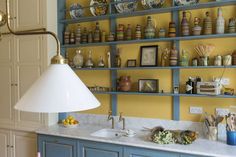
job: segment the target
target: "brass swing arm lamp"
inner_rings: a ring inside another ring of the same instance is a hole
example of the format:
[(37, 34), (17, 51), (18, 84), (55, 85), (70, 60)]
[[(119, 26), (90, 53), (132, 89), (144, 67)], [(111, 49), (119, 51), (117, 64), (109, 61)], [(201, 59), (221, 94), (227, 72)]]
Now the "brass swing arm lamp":
[(9, 30), (10, 34), (21, 36), (26, 35), (49, 35), (53, 36), (56, 41), (57, 45), (57, 49), (56, 54), (51, 60), (51, 64), (26, 92), (15, 105), (14, 108), (21, 111), (31, 112), (48, 113), (73, 112), (77, 111), (81, 111), (95, 108), (101, 105), (100, 103), (87, 87), (74, 72), (66, 63), (66, 60), (61, 56), (60, 51), (60, 42), (56, 34), (52, 32), (41, 29), (36, 29), (20, 31), (13, 31), (10, 26), (10, 19), (11, 21), (10, 12), (10, 5), (9, 0), (6, 0), (6, 14), (0, 11), (0, 27), (6, 24)]
[[(61, 56), (60, 47), (60, 42), (57, 36), (54, 32), (48, 31), (47, 32), (45, 28), (35, 29), (20, 31), (13, 31), (10, 26), (11, 21), (10, 10), (10, 4), (9, 0), (6, 0), (6, 14), (0, 11), (0, 27), (6, 24), (8, 29), (10, 33), (11, 34), (19, 36), (24, 35), (50, 35), (56, 40), (57, 48), (56, 52), (56, 56), (54, 56), (51, 60), (51, 64), (65, 64), (67, 63), (66, 59), (65, 59)], [(3, 33), (6, 34), (8, 33)]]

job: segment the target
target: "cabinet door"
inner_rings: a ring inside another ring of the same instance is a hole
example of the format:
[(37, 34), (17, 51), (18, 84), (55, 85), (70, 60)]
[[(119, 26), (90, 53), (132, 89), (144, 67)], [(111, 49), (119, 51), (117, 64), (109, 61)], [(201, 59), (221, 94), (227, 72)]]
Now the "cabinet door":
[(38, 138), (38, 150), (40, 151), (41, 155), (41, 157), (76, 157), (76, 148), (77, 150), (76, 144), (76, 140), (65, 138), (49, 136), (39, 135)]
[(25, 30), (29, 29), (42, 28), (43, 26), (43, 1), (41, 0), (13, 0), (14, 15), (15, 19), (14, 20), (15, 30)]
[(35, 157), (37, 153), (37, 138), (36, 134), (26, 132), (14, 131), (12, 133), (12, 140), (13, 150), (12, 148), (13, 154), (12, 152), (13, 156), (11, 157)]
[[(15, 64), (16, 70), (15, 77), (17, 83), (16, 96), (16, 102), (19, 100), (30, 87), (39, 77), (42, 71), (41, 64), (42, 66), (42, 54), (41, 49), (42, 51), (42, 46), (41, 42), (42, 38), (39, 36), (23, 36), (19, 37), (16, 37), (16, 59)], [(33, 113), (16, 111), (15, 120), (16, 124), (16, 128), (32, 129), (40, 127), (38, 126), (42, 124), (43, 124), (42, 114), (37, 113)]]
[(9, 140), (10, 134), (10, 132), (5, 130), (0, 129), (0, 157), (10, 157), (9, 152), (9, 147), (8, 149), (10, 138)]
[(0, 43), (0, 90), (1, 88), (0, 97), (0, 126), (5, 127), (11, 128), (14, 127), (14, 114), (12, 106), (14, 105), (14, 81), (13, 72), (14, 74), (13, 67), (13, 41), (12, 37), (8, 36), (4, 36), (4, 37)]
[(86, 141), (81, 141), (79, 144), (80, 152), (79, 150), (80, 155), (78, 156), (83, 157), (122, 157), (122, 148), (121, 146), (108, 144), (94, 142)]
[(124, 150), (124, 157), (179, 157), (179, 154), (177, 153), (173, 153), (164, 151), (152, 150), (140, 148), (129, 147), (125, 147)]

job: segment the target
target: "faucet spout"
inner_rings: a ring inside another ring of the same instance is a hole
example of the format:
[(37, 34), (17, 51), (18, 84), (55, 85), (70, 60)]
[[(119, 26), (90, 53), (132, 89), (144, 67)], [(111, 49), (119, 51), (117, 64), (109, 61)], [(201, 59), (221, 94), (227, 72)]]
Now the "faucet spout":
[(120, 123), (122, 120), (123, 124), (122, 130), (125, 130), (126, 129), (125, 120), (125, 119), (122, 115), (122, 113), (120, 113), (119, 120)]
[(110, 121), (111, 119), (112, 123), (112, 129), (114, 129), (114, 116), (113, 118), (111, 110), (108, 114), (108, 116), (107, 120)]

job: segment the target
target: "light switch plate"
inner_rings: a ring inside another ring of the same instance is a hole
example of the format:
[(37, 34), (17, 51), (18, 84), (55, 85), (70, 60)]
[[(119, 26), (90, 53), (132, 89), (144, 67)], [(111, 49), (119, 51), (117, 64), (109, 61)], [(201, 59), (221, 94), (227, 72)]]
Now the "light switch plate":
[(201, 107), (195, 107), (191, 106), (190, 109), (189, 113), (190, 112), (192, 114), (202, 114), (203, 112), (203, 108)]

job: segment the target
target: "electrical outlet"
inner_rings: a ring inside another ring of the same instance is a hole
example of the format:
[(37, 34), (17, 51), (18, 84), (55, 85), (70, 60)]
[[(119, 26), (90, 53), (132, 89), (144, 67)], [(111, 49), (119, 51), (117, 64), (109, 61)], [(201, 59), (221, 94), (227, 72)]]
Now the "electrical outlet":
[(228, 115), (229, 111), (229, 109), (223, 108), (216, 108), (216, 115), (223, 116)]
[(230, 83), (230, 79), (228, 78), (222, 78), (221, 81), (220, 81), (220, 78), (216, 78), (215, 81), (218, 82), (219, 82), (219, 80), (221, 85), (229, 85)]
[(190, 109), (190, 113), (193, 114), (202, 114), (203, 112), (203, 111), (202, 107), (192, 107), (191, 105)]

